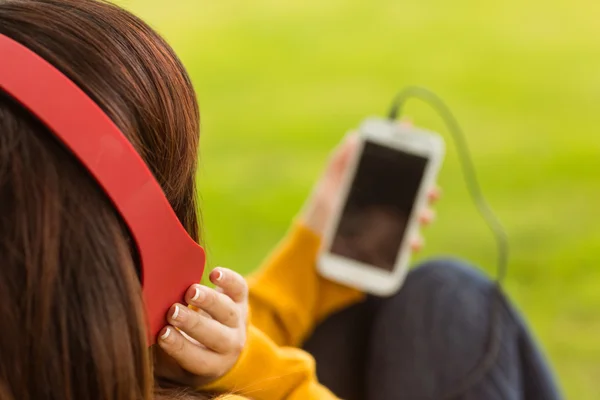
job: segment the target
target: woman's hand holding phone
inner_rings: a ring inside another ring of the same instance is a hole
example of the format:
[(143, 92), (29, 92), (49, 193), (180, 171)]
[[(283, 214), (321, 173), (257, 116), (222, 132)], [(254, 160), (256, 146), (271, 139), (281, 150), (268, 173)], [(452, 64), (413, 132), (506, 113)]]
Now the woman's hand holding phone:
[[(197, 284), (191, 285), (185, 296), (185, 302), (197, 309), (197, 311), (182, 304), (174, 304), (169, 311), (167, 318), (169, 324), (161, 331), (156, 352), (155, 370), (157, 375), (169, 381), (197, 388), (218, 379), (227, 373), (236, 363), (245, 345), (248, 313), (248, 285), (242, 276), (231, 270), (223, 268), (218, 268), (210, 273), (210, 279), (218, 288), (213, 289)], [(333, 152), (323, 174), (317, 183), (300, 217), (300, 222), (322, 237), (335, 210), (337, 198), (345, 175), (352, 159), (358, 150), (359, 139), (357, 134), (349, 134)], [(420, 225), (427, 225), (433, 221), (434, 214), (431, 207), (420, 211)], [(411, 251), (419, 251), (424, 244), (420, 236), (411, 239)], [(440, 190), (434, 187), (429, 190), (429, 205), (433, 204), (440, 196)]]
[[(300, 217), (300, 222), (309, 228), (318, 235), (323, 236), (325, 230), (330, 220), (336, 206), (337, 196), (341, 188), (343, 178), (349, 167), (350, 162), (358, 150), (359, 141), (358, 134), (352, 133), (347, 135), (340, 145), (333, 151), (323, 174), (316, 185), (311, 196), (306, 205)], [(441, 192), (438, 187), (433, 187), (428, 191), (429, 207), (419, 212), (419, 221), (422, 226), (430, 224), (434, 220), (435, 214), (431, 206), (439, 199)], [(423, 240), (420, 235), (411, 239), (411, 249), (415, 252), (419, 251), (423, 246)], [(400, 124), (407, 124), (405, 121)]]

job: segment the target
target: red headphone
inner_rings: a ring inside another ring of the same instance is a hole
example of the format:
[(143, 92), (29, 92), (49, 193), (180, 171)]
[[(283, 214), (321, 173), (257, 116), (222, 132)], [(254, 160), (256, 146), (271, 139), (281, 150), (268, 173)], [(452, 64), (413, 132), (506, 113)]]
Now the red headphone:
[(141, 265), (141, 280), (149, 329), (149, 343), (153, 344), (158, 333), (165, 324), (166, 313), (172, 304), (181, 300), (187, 287), (201, 279), (206, 259), (204, 249), (189, 236), (176, 216), (160, 186), (138, 153), (110, 118), (73, 82), (52, 65), (26, 47), (0, 33), (0, 89), (23, 106), (50, 130), (62, 144), (68, 148), (95, 179), (110, 199), (126, 224), (138, 248)]

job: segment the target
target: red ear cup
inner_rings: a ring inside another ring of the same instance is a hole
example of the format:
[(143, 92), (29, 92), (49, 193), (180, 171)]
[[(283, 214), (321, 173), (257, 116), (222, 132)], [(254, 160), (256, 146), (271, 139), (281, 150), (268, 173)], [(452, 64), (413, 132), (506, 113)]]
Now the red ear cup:
[(0, 34), (0, 89), (14, 99), (44, 124), (76, 157), (102, 188), (129, 228), (140, 255), (143, 293), (149, 326), (149, 343), (153, 344), (158, 333), (165, 324), (166, 313), (172, 304), (181, 300), (188, 286), (201, 280), (205, 263), (205, 250), (189, 236), (174, 213), (160, 186), (138, 153), (109, 117), (73, 82), (53, 66), (35, 53), (8, 37)]

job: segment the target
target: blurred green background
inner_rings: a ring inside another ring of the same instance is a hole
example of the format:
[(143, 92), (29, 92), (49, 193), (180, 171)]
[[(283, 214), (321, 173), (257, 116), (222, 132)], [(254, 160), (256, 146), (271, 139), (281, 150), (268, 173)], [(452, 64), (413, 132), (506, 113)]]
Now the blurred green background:
[[(600, 399), (600, 246), (599, 205), (600, 193), (600, 113), (600, 2), (591, 0), (530, 1), (425, 0), (413, 1), (375, 0), (368, 1), (272, 0), (186, 1), (132, 0), (118, 2), (140, 15), (166, 36), (184, 61), (194, 81), (201, 105), (202, 139), (200, 184), (206, 239), (211, 263), (249, 271), (256, 267), (284, 233), (309, 192), (330, 151), (348, 130), (357, 126), (366, 115), (383, 115), (396, 91), (407, 84), (425, 85), (440, 94), (450, 105), (466, 131), (485, 192), (509, 231), (512, 248), (507, 290), (528, 318), (554, 366), (568, 399)], [(436, 114), (417, 100), (407, 108), (415, 123), (445, 133), (450, 151), (440, 179), (445, 195), (438, 208), (438, 222), (426, 231), (427, 249), (422, 257), (451, 253), (475, 261), (492, 274), (495, 254), (492, 239), (469, 201), (452, 144)]]

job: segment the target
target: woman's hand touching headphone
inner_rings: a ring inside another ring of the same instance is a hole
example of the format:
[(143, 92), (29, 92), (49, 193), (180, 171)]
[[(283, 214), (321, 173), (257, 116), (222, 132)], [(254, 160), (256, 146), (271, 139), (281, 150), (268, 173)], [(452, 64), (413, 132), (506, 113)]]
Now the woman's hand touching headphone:
[(210, 273), (210, 280), (218, 287), (214, 289), (198, 284), (192, 285), (185, 294), (185, 302), (193, 308), (178, 303), (173, 305), (168, 312), (167, 318), (168, 324), (160, 333), (157, 341), (159, 348), (156, 352), (155, 371), (158, 376), (170, 381), (192, 387), (199, 387), (219, 379), (232, 369), (240, 356), (246, 342), (248, 311), (248, 285), (241, 275), (231, 270), (218, 267)]

